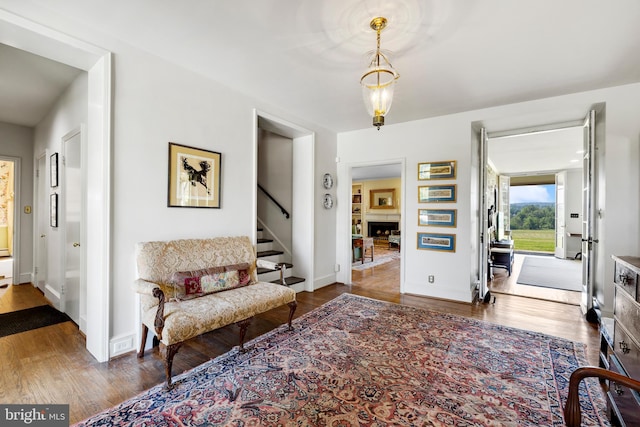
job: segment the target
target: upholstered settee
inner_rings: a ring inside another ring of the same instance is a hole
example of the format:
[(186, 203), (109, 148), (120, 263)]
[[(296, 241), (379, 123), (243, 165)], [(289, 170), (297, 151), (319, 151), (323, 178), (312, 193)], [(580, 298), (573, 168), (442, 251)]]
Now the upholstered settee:
[(168, 388), (172, 387), (171, 370), (174, 356), (185, 341), (207, 332), (235, 323), (240, 327), (240, 350), (244, 352), (244, 338), (251, 320), (254, 316), (285, 304), (290, 306), (288, 321), (289, 329), (297, 305), (295, 291), (282, 285), (258, 281), (255, 250), (249, 238), (244, 237), (222, 237), (206, 239), (188, 239), (137, 243), (136, 248), (138, 278), (134, 283), (134, 290), (140, 294), (142, 329), (142, 339), (138, 357), (143, 357), (149, 328), (155, 333), (154, 344), (161, 343), (166, 346), (165, 367)]

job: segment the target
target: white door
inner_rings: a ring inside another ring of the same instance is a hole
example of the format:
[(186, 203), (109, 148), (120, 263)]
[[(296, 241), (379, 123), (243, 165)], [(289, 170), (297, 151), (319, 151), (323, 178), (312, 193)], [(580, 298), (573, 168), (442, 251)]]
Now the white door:
[(555, 221), (555, 249), (554, 253), (555, 257), (565, 259), (566, 237), (565, 206), (566, 191), (566, 179), (567, 173), (564, 171), (558, 173), (555, 175), (556, 195), (555, 206), (556, 204)]
[(35, 265), (35, 284), (44, 294), (48, 276), (47, 239), (49, 228), (49, 202), (47, 182), (47, 168), (46, 170), (47, 155), (44, 154), (37, 159), (36, 184), (36, 196), (35, 211), (37, 225)]
[(583, 146), (584, 151), (583, 160), (582, 200), (583, 204), (582, 241), (582, 290), (581, 307), (582, 311), (588, 318), (593, 315), (593, 298), (594, 276), (595, 266), (593, 258), (594, 249), (593, 245), (599, 241), (595, 239), (595, 198), (594, 175), (596, 171), (595, 164), (595, 111), (591, 110), (589, 114), (585, 119), (583, 127), (584, 131)]
[(79, 128), (64, 136), (62, 140), (63, 156), (64, 189), (62, 193), (65, 230), (64, 263), (64, 286), (63, 291), (64, 311), (83, 330), (83, 322), (81, 322), (81, 303), (84, 292), (83, 267), (83, 251), (81, 246), (82, 236), (82, 200), (83, 196), (82, 181), (82, 136)]
[(481, 128), (480, 132), (479, 151), (479, 179), (480, 189), (479, 193), (480, 229), (478, 246), (479, 254), (479, 279), (480, 285), (479, 294), (480, 300), (485, 299), (488, 293), (488, 277), (489, 273), (488, 262), (489, 240), (488, 226), (487, 187), (487, 152), (488, 148), (487, 133), (485, 128)]

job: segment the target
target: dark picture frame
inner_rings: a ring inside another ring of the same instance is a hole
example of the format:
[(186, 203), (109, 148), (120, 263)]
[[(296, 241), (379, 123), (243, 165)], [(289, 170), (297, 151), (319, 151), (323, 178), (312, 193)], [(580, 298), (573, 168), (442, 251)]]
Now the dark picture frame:
[(50, 185), (52, 188), (58, 186), (58, 152), (54, 153), (50, 156)]
[(170, 142), (168, 157), (168, 207), (220, 208), (221, 153), (213, 151), (192, 147)]
[(50, 195), (50, 226), (55, 228), (58, 227), (58, 193), (54, 193)]

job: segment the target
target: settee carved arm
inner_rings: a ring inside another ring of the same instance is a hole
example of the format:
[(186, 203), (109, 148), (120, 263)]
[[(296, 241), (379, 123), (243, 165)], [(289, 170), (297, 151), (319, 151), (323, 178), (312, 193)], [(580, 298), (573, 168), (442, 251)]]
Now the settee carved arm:
[(158, 340), (162, 340), (162, 333), (164, 326), (164, 314), (165, 296), (163, 291), (159, 288), (155, 288), (153, 291), (153, 296), (159, 299), (159, 301), (155, 319), (154, 324), (155, 329)]
[(565, 423), (567, 427), (580, 427), (581, 423), (581, 412), (579, 398), (579, 384), (585, 378), (592, 377), (596, 377), (600, 379), (606, 379), (640, 392), (640, 381), (634, 379), (603, 368), (588, 366), (578, 368), (570, 375), (569, 392), (564, 411)]

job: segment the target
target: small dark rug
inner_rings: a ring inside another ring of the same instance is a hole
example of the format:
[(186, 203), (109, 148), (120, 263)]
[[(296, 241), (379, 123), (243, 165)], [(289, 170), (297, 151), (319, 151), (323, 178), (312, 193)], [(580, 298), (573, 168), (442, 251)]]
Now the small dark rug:
[(31, 330), (72, 320), (69, 316), (48, 305), (43, 305), (37, 307), (1, 314), (0, 315), (0, 337), (6, 336)]

